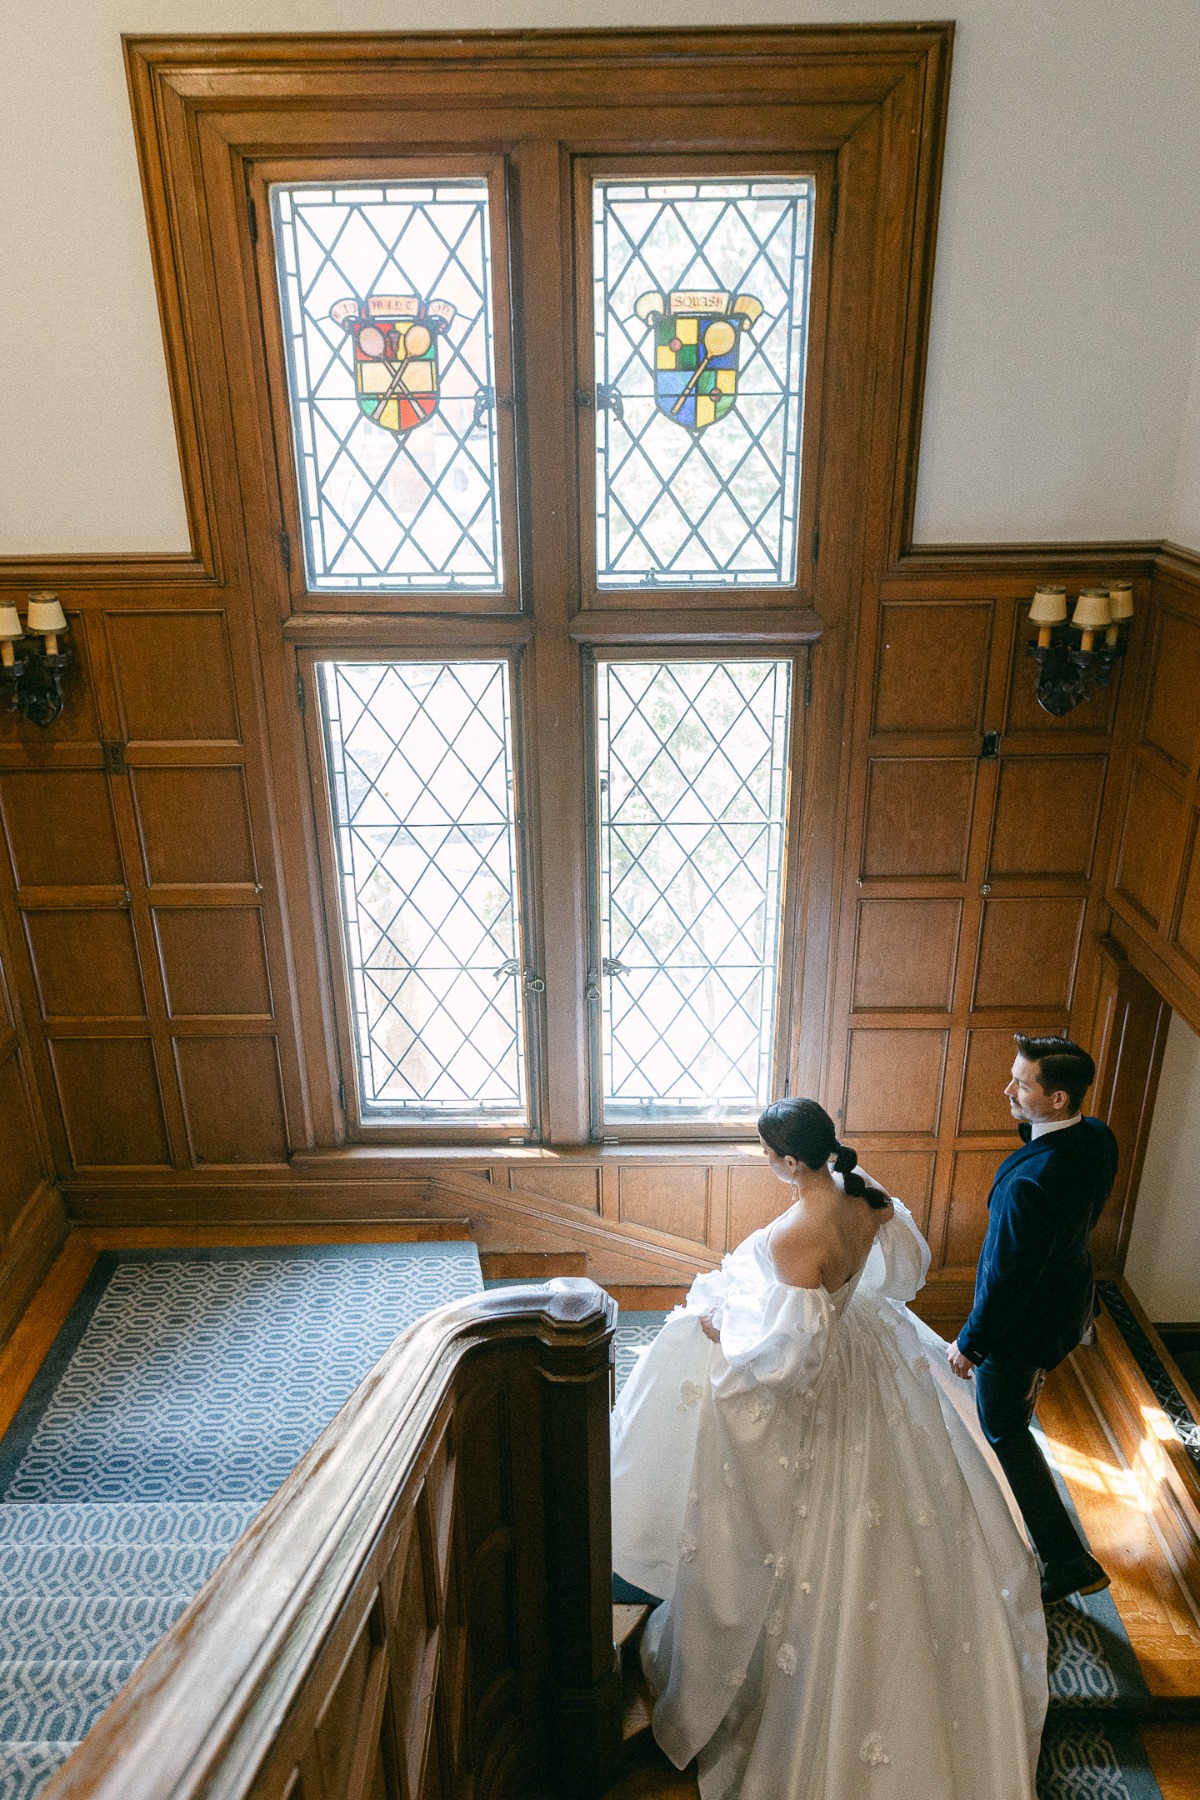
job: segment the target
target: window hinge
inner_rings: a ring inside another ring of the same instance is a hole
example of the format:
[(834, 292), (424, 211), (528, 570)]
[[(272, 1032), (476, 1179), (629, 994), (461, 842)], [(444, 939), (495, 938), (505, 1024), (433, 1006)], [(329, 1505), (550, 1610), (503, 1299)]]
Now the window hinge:
[(296, 696), (299, 711), (303, 714), (306, 710), (306, 695), (304, 682), (302, 674), (298, 671), (295, 678)]
[(256, 206), (252, 196), (247, 195), (247, 206), (250, 242), (255, 245), (258, 240), (258, 232)]
[(820, 525), (818, 521), (814, 526), (812, 540), (812, 560), (815, 565), (818, 561), (819, 557), (820, 539)]
[(840, 184), (835, 181), (832, 188), (829, 218), (829, 233), (831, 237), (836, 233), (839, 209)]
[(810, 708), (812, 699), (813, 681), (812, 665), (809, 661), (806, 666), (804, 686), (804, 708)]
[(339, 1079), (338, 1086), (338, 1099), (340, 1107), (344, 1114), (346, 1107), (346, 1093), (344, 1080)]
[(290, 573), (291, 561), (290, 538), (285, 528), (279, 531), (279, 540), (282, 559), (286, 571)]

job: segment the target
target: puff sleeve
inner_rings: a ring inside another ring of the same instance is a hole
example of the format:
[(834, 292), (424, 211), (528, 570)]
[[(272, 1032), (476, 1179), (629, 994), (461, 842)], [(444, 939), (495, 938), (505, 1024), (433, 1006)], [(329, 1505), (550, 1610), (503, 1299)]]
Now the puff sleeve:
[(893, 1199), (893, 1217), (882, 1225), (877, 1234), (862, 1275), (859, 1291), (907, 1305), (924, 1286), (931, 1259), (930, 1249), (914, 1221), (911, 1213), (903, 1203)]

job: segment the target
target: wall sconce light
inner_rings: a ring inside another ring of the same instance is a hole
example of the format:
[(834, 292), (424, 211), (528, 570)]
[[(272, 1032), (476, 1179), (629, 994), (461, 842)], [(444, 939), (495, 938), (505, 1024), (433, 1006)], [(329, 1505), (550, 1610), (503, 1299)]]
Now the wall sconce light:
[(59, 636), (67, 630), (67, 622), (56, 593), (38, 593), (29, 595), (27, 621), (23, 624), (15, 604), (0, 604), (0, 700), (38, 726), (49, 726), (63, 711), (62, 678), (74, 657), (69, 645), (60, 651)]
[(1067, 623), (1068, 601), (1064, 586), (1040, 585), (1034, 595), (1028, 618), (1038, 629), (1037, 638), (1029, 641), (1026, 652), (1038, 665), (1037, 698), (1041, 707), (1053, 716), (1063, 716), (1110, 681), (1113, 665), (1126, 649), (1123, 628), (1134, 613), (1132, 583), (1114, 580), (1106, 585), (1081, 590), (1071, 620)]

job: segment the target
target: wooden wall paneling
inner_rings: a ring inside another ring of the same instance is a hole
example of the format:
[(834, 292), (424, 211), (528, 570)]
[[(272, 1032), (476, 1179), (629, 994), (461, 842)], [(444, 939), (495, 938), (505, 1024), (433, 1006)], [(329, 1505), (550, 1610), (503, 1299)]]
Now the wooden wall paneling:
[[(183, 1035), (181, 1030), (173, 1039), (193, 1166), (212, 1164), (267, 1163), (285, 1161), (289, 1149), (278, 1052), (274, 1035)], [(222, 1020), (221, 1031), (229, 1029)]]
[(700, 1245), (708, 1243), (710, 1190), (713, 1172), (703, 1164), (679, 1157), (638, 1167), (623, 1167), (619, 1176), (620, 1219), (674, 1237), (693, 1240)]
[(1200, 737), (1200, 710), (1197, 706), (1197, 694), (1200, 690), (1200, 620), (1162, 603), (1155, 608), (1152, 643), (1139, 742), (1160, 753), (1179, 774), (1186, 777), (1192, 773)]
[(999, 789), (989, 860), (990, 877), (1067, 878), (1088, 882), (1092, 872), (1108, 758), (1104, 755), (1054, 757), (1004, 757), (1001, 762)]
[(1096, 1080), (1087, 1102), (1087, 1110), (1105, 1121), (1117, 1135), (1121, 1158), (1115, 1187), (1093, 1238), (1093, 1256), (1099, 1270), (1112, 1274), (1123, 1269), (1171, 1013), (1169, 1004), (1110, 937), (1100, 940), (1101, 983), (1092, 1037), (1097, 1068)]
[(863, 851), (860, 870), (861, 878), (965, 878), (976, 777), (976, 762), (973, 757), (872, 757), (868, 760)]
[(852, 1013), (878, 1011), (949, 1012), (952, 1002), (962, 911), (960, 899), (904, 899), (860, 899), (851, 1004)]
[(16, 1006), (7, 971), (12, 962), (4, 918), (0, 916), (0, 1345), (8, 1338), (67, 1235), (62, 1199), (50, 1178), (40, 1101), (31, 1076), (26, 1028)]
[(1200, 853), (1200, 832), (1197, 828), (1200, 823), (1200, 814), (1192, 813), (1189, 843), (1184, 864), (1179, 894), (1174, 939), (1178, 952), (1200, 975)]
[(1140, 940), (1139, 964), (1185, 1016), (1200, 1017), (1200, 986), (1196, 976), (1193, 877), (1196, 807), (1200, 777), (1200, 727), (1195, 696), (1200, 660), (1200, 557), (1169, 549), (1162, 555), (1145, 608), (1135, 620), (1127, 660), (1132, 681), (1126, 728), (1132, 741), (1127, 774), (1115, 812), (1112, 852), (1105, 897), (1122, 924), (1118, 934), (1131, 955), (1130, 932)]
[(200, 609), (106, 611), (105, 622), (121, 735), (126, 745), (195, 743), (199, 745), (235, 747), (242, 742), (227, 614), (222, 606)]
[(1172, 774), (1165, 780), (1139, 757), (1132, 768), (1114, 879), (1114, 896), (1127, 904), (1156, 935), (1165, 937), (1177, 874), (1181, 864), (1190, 820), (1182, 782)]
[(1010, 1140), (1002, 1149), (963, 1149), (953, 1153), (949, 1189), (942, 1235), (934, 1259), (940, 1267), (961, 1275), (971, 1275), (985, 1234), (987, 1221), (987, 1198), (999, 1163), (1015, 1145)]

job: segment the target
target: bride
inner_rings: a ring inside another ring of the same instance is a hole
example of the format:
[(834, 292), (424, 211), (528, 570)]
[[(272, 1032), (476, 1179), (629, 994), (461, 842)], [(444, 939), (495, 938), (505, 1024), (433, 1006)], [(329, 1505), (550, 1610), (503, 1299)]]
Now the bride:
[(1046, 1699), (1046, 1638), (1036, 1566), (979, 1429), (970, 1388), (947, 1371), (942, 1340), (907, 1309), (928, 1271), (929, 1251), (905, 1207), (853, 1172), (857, 1160), (816, 1101), (788, 1098), (767, 1107), (758, 1126), (771, 1169), (792, 1191), (792, 1204), (695, 1283), (629, 1377), (613, 1418), (613, 1567), (626, 1579), (662, 1599), (647, 1623), (642, 1649), (658, 1743), (679, 1768), (697, 1756), (702, 1800), (1031, 1800)]

